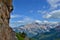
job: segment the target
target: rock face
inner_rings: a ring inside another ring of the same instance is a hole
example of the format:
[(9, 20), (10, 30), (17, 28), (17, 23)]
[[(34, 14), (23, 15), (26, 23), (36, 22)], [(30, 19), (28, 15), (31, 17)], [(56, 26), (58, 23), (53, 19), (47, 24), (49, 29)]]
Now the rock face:
[(9, 26), (10, 13), (12, 10), (13, 9), (12, 4), (12, 0), (0, 0), (0, 40), (17, 40), (15, 34)]

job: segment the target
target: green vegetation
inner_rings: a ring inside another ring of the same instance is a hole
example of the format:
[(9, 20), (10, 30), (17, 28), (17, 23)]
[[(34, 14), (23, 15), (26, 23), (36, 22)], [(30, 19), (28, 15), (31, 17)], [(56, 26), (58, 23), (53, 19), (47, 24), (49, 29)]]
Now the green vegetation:
[(17, 33), (16, 34), (16, 35), (18, 39), (19, 40), (24, 40), (24, 38), (19, 35), (21, 34)]
[(23, 31), (23, 33), (16, 33), (16, 38), (17, 36), (18, 40), (25, 40), (23, 39), (27, 36), (26, 35)]

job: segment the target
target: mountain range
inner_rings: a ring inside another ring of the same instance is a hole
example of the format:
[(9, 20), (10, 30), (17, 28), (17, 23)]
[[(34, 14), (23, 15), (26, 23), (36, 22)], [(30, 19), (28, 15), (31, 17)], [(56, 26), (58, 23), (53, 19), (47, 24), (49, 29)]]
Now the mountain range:
[[(23, 25), (21, 25), (18, 27), (13, 28), (14, 31), (17, 32), (22, 32), (20, 33), (25, 32), (26, 33), (28, 37), (33, 37), (39, 35), (43, 33), (51, 33), (51, 29), (52, 29), (59, 31), (60, 29), (60, 22), (41, 22), (43, 23), (35, 21), (29, 24)], [(54, 30), (52, 30), (52, 31), (53, 31)]]

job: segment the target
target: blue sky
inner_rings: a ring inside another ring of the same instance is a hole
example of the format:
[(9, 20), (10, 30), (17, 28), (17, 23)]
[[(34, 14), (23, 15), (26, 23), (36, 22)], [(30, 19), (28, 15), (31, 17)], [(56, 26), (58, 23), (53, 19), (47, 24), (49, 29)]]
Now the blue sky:
[(11, 14), (10, 25), (12, 27), (17, 27), (22, 24), (25, 24), (30, 23), (34, 21), (47, 21), (50, 22), (50, 21), (54, 22), (52, 21), (56, 22), (60, 22), (60, 0), (13, 0), (13, 3), (14, 9)]

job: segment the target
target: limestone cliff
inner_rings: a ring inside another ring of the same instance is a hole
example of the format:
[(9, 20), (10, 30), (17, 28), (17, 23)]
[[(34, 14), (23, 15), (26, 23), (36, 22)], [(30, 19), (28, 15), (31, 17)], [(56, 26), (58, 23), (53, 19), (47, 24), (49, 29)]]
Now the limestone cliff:
[(15, 34), (9, 26), (9, 24), (10, 14), (13, 8), (12, 5), (12, 0), (0, 0), (0, 40), (17, 40)]

